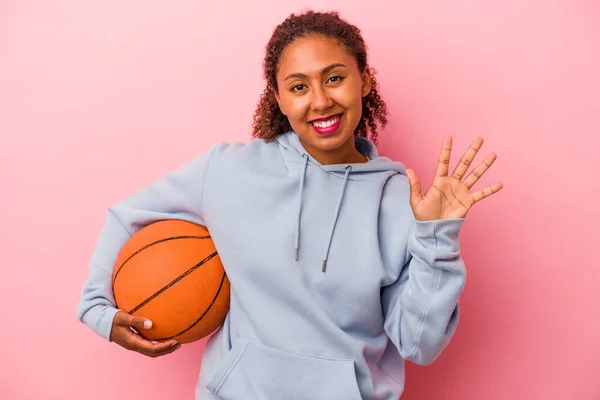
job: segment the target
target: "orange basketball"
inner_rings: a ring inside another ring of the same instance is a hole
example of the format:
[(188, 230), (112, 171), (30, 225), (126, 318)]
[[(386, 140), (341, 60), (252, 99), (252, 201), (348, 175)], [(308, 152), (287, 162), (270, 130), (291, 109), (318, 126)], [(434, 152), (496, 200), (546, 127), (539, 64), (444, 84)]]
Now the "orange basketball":
[(113, 272), (113, 291), (118, 308), (133, 315), (145, 317), (154, 322), (152, 328), (141, 333), (146, 339), (158, 341), (174, 339), (181, 343), (188, 343), (202, 338), (214, 332), (223, 322), (229, 309), (230, 286), (221, 261), (208, 231), (205, 227), (190, 222), (178, 220), (163, 220), (149, 225), (141, 229), (132, 236), (120, 251)]

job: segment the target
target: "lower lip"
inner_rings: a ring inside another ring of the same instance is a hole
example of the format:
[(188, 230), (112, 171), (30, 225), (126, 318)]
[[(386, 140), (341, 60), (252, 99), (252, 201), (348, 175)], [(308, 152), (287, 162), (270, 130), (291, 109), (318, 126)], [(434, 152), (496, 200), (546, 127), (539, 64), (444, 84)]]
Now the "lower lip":
[(341, 123), (341, 116), (339, 116), (337, 122), (330, 126), (326, 128), (322, 128), (318, 127), (311, 123), (312, 126), (316, 133), (322, 136), (328, 135), (332, 134), (337, 131)]

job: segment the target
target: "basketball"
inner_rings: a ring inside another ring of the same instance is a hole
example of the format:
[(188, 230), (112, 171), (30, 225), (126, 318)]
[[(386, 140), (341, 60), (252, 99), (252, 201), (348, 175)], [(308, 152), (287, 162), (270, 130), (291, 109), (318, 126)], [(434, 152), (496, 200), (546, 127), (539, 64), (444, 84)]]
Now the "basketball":
[(147, 225), (135, 233), (122, 248), (116, 261), (113, 273), (113, 292), (118, 308), (132, 315), (150, 319), (153, 323), (152, 328), (139, 333), (148, 340), (160, 341), (174, 339), (182, 344), (192, 342), (208, 336), (222, 324), (229, 310), (230, 285), (217, 251), (208, 231), (205, 227), (194, 223), (178, 220), (163, 220)]

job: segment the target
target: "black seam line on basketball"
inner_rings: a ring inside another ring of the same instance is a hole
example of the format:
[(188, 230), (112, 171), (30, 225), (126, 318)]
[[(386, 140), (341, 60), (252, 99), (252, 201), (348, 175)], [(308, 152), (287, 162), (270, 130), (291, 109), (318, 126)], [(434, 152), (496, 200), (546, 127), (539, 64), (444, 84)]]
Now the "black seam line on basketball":
[(186, 236), (176, 236), (158, 240), (154, 242), (150, 243), (139, 249), (127, 258), (119, 267), (116, 272), (112, 282), (114, 287), (117, 277), (124, 265), (129, 261), (135, 256), (144, 250), (154, 245), (168, 241), (172, 240), (187, 239), (210, 239), (212, 236), (192, 236), (188, 235)]
[(203, 260), (189, 269), (169, 283), (131, 310), (129, 312), (131, 315), (137, 311), (152, 300), (161, 294), (188, 275), (195, 270), (216, 256), (217, 256), (217, 251), (208, 256)]
[(152, 339), (159, 341), (169, 340), (174, 338), (185, 333), (191, 329), (201, 321), (204, 317), (210, 310), (218, 298), (220, 293), (223, 286), (226, 275), (224, 272), (217, 292), (213, 298), (210, 304), (201, 316), (194, 322), (189, 326), (182, 331), (176, 334), (169, 337), (164, 338)]

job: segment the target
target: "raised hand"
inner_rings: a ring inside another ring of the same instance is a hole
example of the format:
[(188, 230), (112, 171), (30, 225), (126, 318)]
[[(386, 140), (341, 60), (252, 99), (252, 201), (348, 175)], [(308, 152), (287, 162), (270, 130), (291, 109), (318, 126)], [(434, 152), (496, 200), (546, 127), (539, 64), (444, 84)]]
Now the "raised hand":
[(471, 193), (471, 189), (484, 174), (497, 158), (495, 152), (489, 155), (464, 179), (465, 174), (483, 143), (483, 139), (479, 137), (474, 140), (470, 147), (466, 150), (452, 174), (448, 175), (449, 162), (452, 148), (452, 136), (445, 137), (436, 170), (435, 177), (431, 186), (426, 193), (422, 192), (420, 179), (414, 170), (408, 168), (406, 172), (410, 183), (410, 203), (416, 219), (422, 221), (455, 218), (464, 218), (469, 210), (474, 204), (504, 188), (502, 183), (496, 183)]

